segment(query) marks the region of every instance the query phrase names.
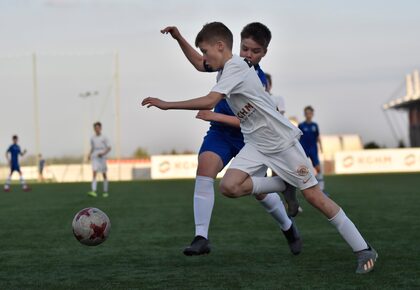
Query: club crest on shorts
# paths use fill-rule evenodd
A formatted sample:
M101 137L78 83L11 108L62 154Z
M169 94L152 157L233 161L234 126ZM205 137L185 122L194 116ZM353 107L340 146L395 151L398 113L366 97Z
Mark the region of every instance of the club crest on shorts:
M305 176L309 174L309 170L308 167L304 166L300 166L297 170L298 175L301 176Z

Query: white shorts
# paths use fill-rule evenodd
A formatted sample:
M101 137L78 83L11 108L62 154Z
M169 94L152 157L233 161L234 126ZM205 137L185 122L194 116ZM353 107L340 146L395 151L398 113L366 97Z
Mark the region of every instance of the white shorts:
M315 186L318 182L316 179L312 166L303 149L298 140L294 145L289 148L277 153L261 153L253 146L248 143L245 145L234 159L228 169L238 169L249 174L251 176L263 176L268 168L272 169L274 172L286 182L302 190Z
M92 161L92 168L94 172L98 172L105 173L107 172L107 167L106 158L94 157L93 157L91 161Z

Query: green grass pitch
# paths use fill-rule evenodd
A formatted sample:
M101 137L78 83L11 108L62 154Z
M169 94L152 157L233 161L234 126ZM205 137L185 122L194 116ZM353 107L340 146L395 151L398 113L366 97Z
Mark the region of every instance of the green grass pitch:
M297 217L297 222L304 240L304 251L298 256L292 256L278 227L271 218L253 198L229 199L217 194L210 233L212 254L200 257L186 257L180 252L193 238L193 223L192 200L193 180L133 182L111 183L110 198L90 198L85 194L90 184L35 184L31 192L22 192L16 184L10 193L0 193L0 289L420 289L420 176L416 174L396 175L331 176L326 178L328 192L342 206L364 235L378 251L379 257L375 271L367 275L355 275L355 258L350 249L326 220L302 200L304 212ZM109 240L96 248L80 245L72 235L71 222L76 211L89 206L99 207L107 213L113 223Z

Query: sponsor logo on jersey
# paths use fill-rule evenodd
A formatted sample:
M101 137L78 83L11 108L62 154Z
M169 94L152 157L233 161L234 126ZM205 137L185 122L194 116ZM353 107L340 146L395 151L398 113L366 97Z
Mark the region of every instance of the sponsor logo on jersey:
M255 112L255 108L252 104L248 102L242 109L238 111L236 115L240 120L241 122L245 120L252 114Z

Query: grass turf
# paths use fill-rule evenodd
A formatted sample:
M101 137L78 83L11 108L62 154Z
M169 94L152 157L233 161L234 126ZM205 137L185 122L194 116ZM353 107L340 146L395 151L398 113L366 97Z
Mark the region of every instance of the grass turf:
M200 257L186 257L180 252L193 238L192 188L193 180L169 181L125 182L111 184L111 194L108 199L90 198L84 194L89 188L89 184L47 184L33 185L33 192L22 192L16 184L10 193L1 193L0 198L0 289L215 289L411 289L420 288L420 203L419 174L407 175L330 176L326 178L328 190L379 253L379 258L376 271L364 276L354 274L355 258L350 249L324 218L302 200L304 212L297 217L297 222L304 239L304 251L298 256L292 256L278 227L258 203L249 197L233 200L217 195L211 227L212 254ZM110 217L112 224L111 234L108 241L98 247L89 247L79 244L72 235L71 222L74 215L78 210L89 206L95 206L105 211Z

